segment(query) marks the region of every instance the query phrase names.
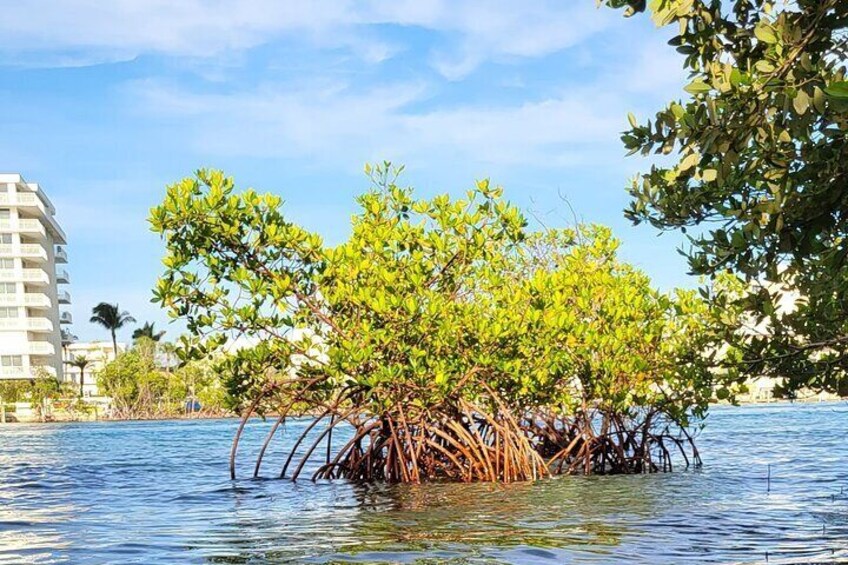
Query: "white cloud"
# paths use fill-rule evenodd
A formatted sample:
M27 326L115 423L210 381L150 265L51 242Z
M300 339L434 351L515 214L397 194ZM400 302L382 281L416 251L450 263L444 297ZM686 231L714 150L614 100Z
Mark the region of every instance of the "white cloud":
M372 2L374 20L386 23L415 26L438 31L457 33L466 43L467 50L528 57L548 54L573 45L589 35L608 26L619 17L615 13L598 10L592 2L569 2L540 0L520 2L512 0L496 0L487 2L434 0L404 0L393 2Z
M453 163L458 160L505 165L563 166L592 159L598 144L615 144L623 124L626 100L575 89L557 97L499 105L459 105L422 110L416 108L429 97L429 88L415 82L360 89L344 86L310 85L297 88L277 85L229 94L207 94L154 82L140 82L131 86L132 105L160 120L179 119L185 124L188 139L198 153L229 156L316 158L324 164L347 165L386 158L400 162L421 162L424 155L429 162Z
M667 45L659 41L643 42L638 51L634 53L629 66L621 79L626 89L632 92L642 94L671 93L682 93L681 89L686 83L687 72L683 67L684 57Z
M355 2L351 0L318 0L303 2L272 0L122 0L68 0L48 2L41 0L20 0L4 7L0 24L0 50L6 60L21 64L34 63L48 53L53 64L79 65L87 62L123 60L150 53L184 57L212 57L265 44L282 37L291 37L303 43L335 48L344 47L366 62L380 62L391 56L400 47L377 37L374 26L391 25L415 27L447 35L440 43L449 46L430 53L433 66L449 78L460 78L489 58L541 56L569 47L621 19L619 13L596 9L590 0L565 2L552 0L483 2L470 0L414 0Z
M68 0L54 3L49 7L39 0L24 0L4 8L4 16L0 24L4 38L4 47L9 50L37 50L86 48L138 54L150 52L197 56L250 47L264 42L275 32L309 30L317 34L330 29L347 19L344 3L332 0L303 3L277 2L266 0L211 1L205 0L113 0L107 3L96 0Z

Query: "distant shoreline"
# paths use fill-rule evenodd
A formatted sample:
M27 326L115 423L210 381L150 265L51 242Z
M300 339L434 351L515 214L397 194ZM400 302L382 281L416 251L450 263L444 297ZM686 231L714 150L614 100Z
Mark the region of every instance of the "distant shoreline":
M158 422L204 420L241 420L239 415L206 414L204 415L128 418L52 419L45 421L34 419L27 419L23 421L15 421L7 420L6 425L55 424L88 424L126 422ZM726 408L735 407L739 408L773 406L779 406L829 404L848 402L848 397L844 398L836 398L820 399L816 398L760 400L752 401L741 401L736 405L726 402L712 403L710 407ZM264 420L273 420L277 418L278 414L267 414ZM263 420L261 416L253 415L250 420ZM305 417L309 414L295 414L290 417ZM7 414L7 419L11 415ZM0 424L1 429L4 424Z
M15 420L13 414L7 414L7 424L13 425L18 424L26 425L31 424L61 424L78 423L85 424L89 423L124 422L150 422L204 420L225 419L238 419L238 415L203 415L181 416L144 417L134 418L110 418L106 417L92 418L53 418L44 420L28 418L21 421Z

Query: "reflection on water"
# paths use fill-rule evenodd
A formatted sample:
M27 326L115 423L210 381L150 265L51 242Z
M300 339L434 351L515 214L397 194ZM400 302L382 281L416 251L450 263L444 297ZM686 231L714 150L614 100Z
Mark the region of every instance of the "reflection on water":
M435 484L418 486L352 485L342 481L294 484L276 479L227 481L226 458L234 421L114 423L0 427L0 563L444 563L771 563L834 562L848 558L848 409L843 405L775 406L715 409L699 442L706 466L700 470L662 475L607 477L564 477L532 484L494 485ZM241 461L241 476L250 475L251 456L270 424L256 421L249 426ZM281 443L270 451L263 469L268 477L277 474L284 460ZM304 424L291 423L280 440L291 441Z

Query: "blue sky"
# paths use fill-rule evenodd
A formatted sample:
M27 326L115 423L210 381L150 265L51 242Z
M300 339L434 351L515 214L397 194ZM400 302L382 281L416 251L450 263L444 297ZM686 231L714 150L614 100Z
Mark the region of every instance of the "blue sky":
M571 222L571 213L560 197L564 195L582 220L609 224L623 241L623 256L649 273L661 288L694 284L676 250L682 239L674 233L659 237L650 226L632 227L623 217L626 180L649 163L638 157L625 158L619 139L629 110L642 119L680 94L685 77L679 57L665 45L668 30L657 30L645 16L626 20L619 12L595 8L595 0L531 1L399 0L395 1L165 0L21 0L4 6L0 26L0 170L22 173L27 180L40 183L57 206L59 218L68 231L75 334L84 339L104 338L105 333L87 322L91 306L100 301L118 302L139 320L166 324L166 317L148 299L159 270L162 245L146 225L147 210L161 200L166 185L202 167L224 168L242 186L282 194L289 215L334 242L345 238L355 194L368 186L362 172L365 161L390 160L407 165L406 181L425 193L462 192L483 176L505 187L507 197L554 226ZM180 330L169 326L171 339Z

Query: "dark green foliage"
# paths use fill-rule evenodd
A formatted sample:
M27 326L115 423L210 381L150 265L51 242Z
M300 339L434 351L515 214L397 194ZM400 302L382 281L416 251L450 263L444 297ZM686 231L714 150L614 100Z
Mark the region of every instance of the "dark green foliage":
M92 316L89 322L98 324L110 331L113 343L114 352L117 357L118 352L116 332L127 324L137 321L126 311L121 311L118 304L112 304L101 302L92 309Z
M625 214L636 223L646 222L661 230L680 229L688 233L692 246L687 252L693 274L713 276L728 270L738 275L751 291L732 297L752 314L750 327L727 337L746 352L743 368L750 373L790 377L787 386L838 390L848 362L848 142L848 88L845 66L848 49L848 0L802 0L786 3L761 0L660 0L645 1L605 0L606 5L627 8L629 14L648 9L658 25L676 25L680 32L669 43L681 56L681 63L691 71L685 100L672 102L643 125L631 117L631 128L622 138L630 153L675 155L672 165L654 165L629 187L633 200ZM787 308L786 290L800 293L795 309Z

